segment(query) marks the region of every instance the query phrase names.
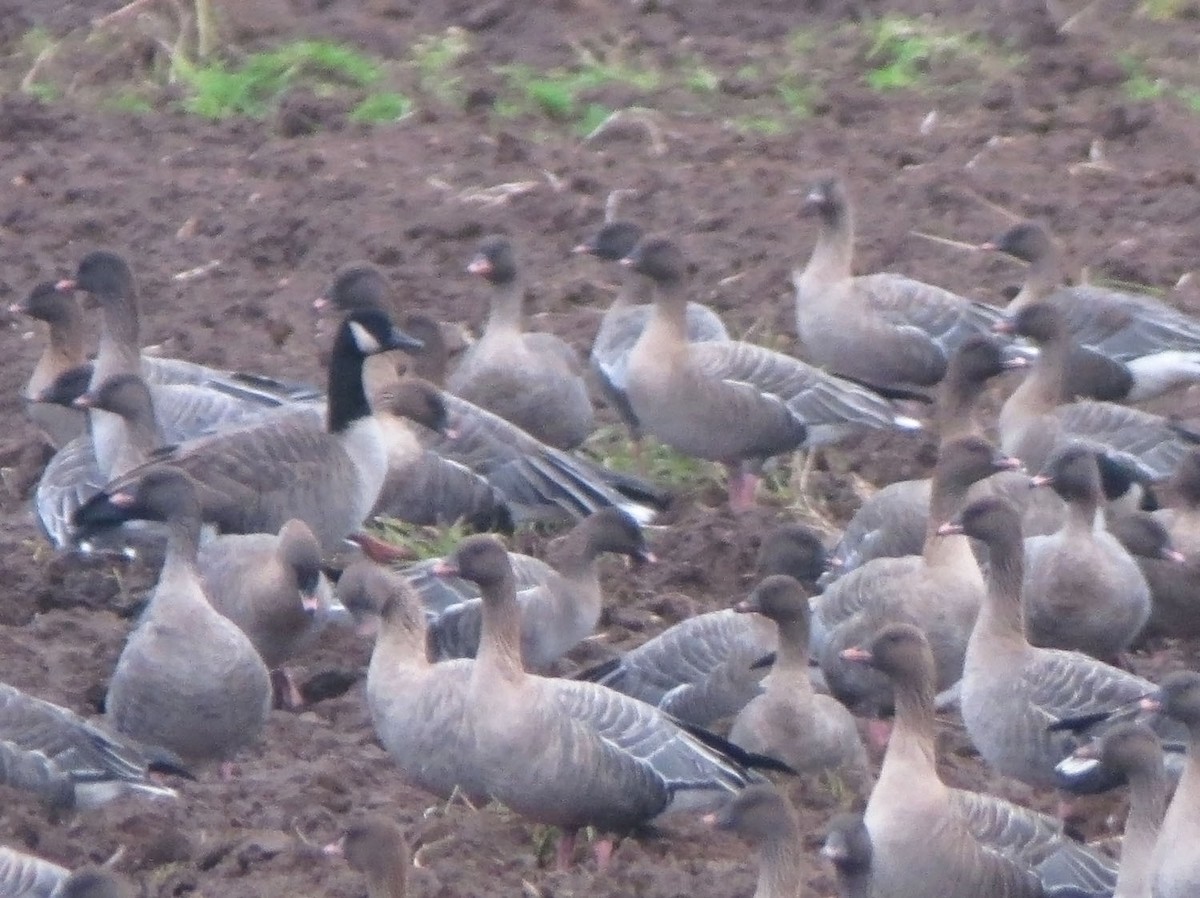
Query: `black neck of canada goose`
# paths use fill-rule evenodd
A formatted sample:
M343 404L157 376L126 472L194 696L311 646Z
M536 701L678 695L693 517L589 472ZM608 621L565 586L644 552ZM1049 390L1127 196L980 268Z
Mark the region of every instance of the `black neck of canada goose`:
M341 433L358 421L370 416L371 409L363 379L364 360L368 356L393 349L420 349L421 343L393 327L386 314L377 310L366 310L352 313L343 320L336 335L329 363L328 385L327 428L330 433Z

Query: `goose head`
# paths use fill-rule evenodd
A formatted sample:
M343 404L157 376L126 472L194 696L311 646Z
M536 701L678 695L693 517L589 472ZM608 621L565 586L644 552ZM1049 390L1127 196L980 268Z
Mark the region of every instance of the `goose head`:
M482 241L467 267L468 272L481 277L493 285L505 285L515 280L517 272L516 258L510 241L502 236L494 235L486 238Z
M64 406L78 405L88 391L94 368L89 362L66 370L57 376L36 398L37 402L53 404Z
M801 583L812 587L829 568L829 556L819 535L809 528L798 524L787 524L774 529L766 536L759 549L756 566L758 576L763 577L779 574L792 576Z
M985 250L1004 253L1031 264L1036 263L1054 251L1053 240L1046 225L1039 221L1030 221L1015 225L993 240L981 244L980 248Z
M622 221L608 222L594 235L575 247L573 252L577 254L588 254L606 261L618 261L630 254L642 236L642 229L634 223Z
M97 387L78 396L73 403L77 407L107 411L128 420L136 419L148 413L153 416L153 405L149 387L140 375L130 373L112 376Z
M774 787L768 784L754 784L742 789L717 812L706 817L716 828L733 832L754 846L785 837L796 828L795 812L781 793Z
M879 630L868 647L855 647L844 650L841 656L846 660L866 664L884 673L899 686L918 689L923 693L932 694L936 677L934 660L931 648L925 635L918 627L910 624L897 623L888 625Z
M637 244L632 251L621 260L621 264L647 277L658 285L677 284L683 279L686 269L686 263L679 247L670 239L663 237L648 237Z
M625 555L636 563L652 563L657 560L646 541L644 532L637 522L626 512L613 506L593 513L581 526L586 529L587 552L594 557L604 553L611 553Z
M313 303L314 307L319 310L332 307L344 312L372 309L383 309L388 292L387 280L381 271L373 264L366 262L352 262L343 266L336 271L332 282L324 294Z
M816 214L826 223L835 223L843 217L848 209L849 201L845 186L841 178L835 175L827 174L819 177L810 185L804 199L803 206L805 211Z
M9 311L14 314L22 314L50 324L64 323L79 315L78 304L67 288L60 289L59 282L46 281L35 285L27 296L9 307Z
M742 613L758 613L780 624L797 623L807 623L810 615L810 606L801 584L794 578L787 575L779 574L766 577L758 584L747 598L734 606L735 611Z
M476 584L480 589L485 602L489 601L490 594L499 595L498 591L507 584L511 584L514 576L508 553L501 542L493 536L481 534L463 540L452 555L436 564L433 570L437 576L460 578Z
M78 265L75 278L58 282L57 287L61 290L80 290L101 304L128 299L135 294L135 284L133 274L125 259L114 251L96 250L84 256Z

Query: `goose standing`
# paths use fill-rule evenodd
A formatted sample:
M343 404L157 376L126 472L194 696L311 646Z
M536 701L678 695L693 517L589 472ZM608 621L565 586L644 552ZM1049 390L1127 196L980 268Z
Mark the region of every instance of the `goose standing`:
M226 760L256 740L266 722L272 701L269 671L245 632L211 606L196 567L201 528L200 507L195 483L182 471L168 467L146 469L136 481L106 493L81 509L76 522L83 527L101 527L133 519L161 521L169 531L166 559L142 621L127 639L110 682L105 707L117 730L148 745L165 748L186 761Z
M1200 673L1192 671L1179 671L1167 676L1147 704L1184 726L1188 735L1188 753L1184 771L1165 814L1151 860L1153 875L1152 895L1156 898L1189 898L1200 893L1200 861L1193 849L1200 834Z
M331 620L345 616L322 569L321 548L311 529L304 522L294 519L285 522L277 534L229 534L210 540L198 550L197 567L206 595L215 610L236 624L247 635L275 679L286 706L301 707L305 702L284 663L310 646Z
M880 774L863 815L872 846L872 895L876 898L916 898L929 895L1042 896L1042 885L1030 869L988 849L976 840L951 803L950 792L940 778L935 765L934 669L932 651L918 628L905 624L891 624L879 632L868 648L857 647L844 650L847 660L870 664L892 678L896 705L895 725Z
M726 609L688 617L632 650L580 673L577 678L595 682L655 706L690 725L707 726L720 719L737 713L761 691L762 672L755 664L777 648L776 627L762 616ZM802 583L810 593L825 569L825 551L818 535L801 525L785 525L770 532L760 547L756 568L758 576L786 575Z
M26 315L47 324L48 341L23 391L22 397L26 405L26 413L43 432L52 447L58 449L84 432L86 415L83 411L63 405L47 405L40 396L63 374L85 363L84 332L82 311L75 297L58 290L55 282L43 282L34 286L27 297L9 307L10 313Z
M838 177L823 177L812 186L804 204L821 218L820 236L804 269L793 273L797 329L806 360L833 373L874 387L882 391L929 389L945 376L952 352L970 336L986 333L1004 313L987 305L965 299L949 291L893 273L856 276L852 275L854 216L845 186Z
M869 650L856 646L844 651L848 660L877 667L892 677L897 697L896 729L865 816L873 847L879 848L877 829L884 831L893 843L920 840L921 832L906 833L896 827L919 820L932 827L938 851L952 851L956 843L964 858L981 848L985 855L1007 861L1020 870L1033 872L1047 895L1091 896L1095 898L1111 895L1118 874L1108 860L1065 835L1057 820L988 794L946 788L938 776L936 765L936 739L932 685L932 653L922 631L908 624L890 624L875 635ZM945 874L987 878L982 864L966 862L959 870L948 869ZM873 871L879 885L885 887L884 870L877 866ZM978 894L992 894L1000 880L990 882ZM902 860L902 853L891 857L893 864ZM971 842L960 839L964 830Z
M877 558L829 585L814 603L814 648L833 695L872 714L885 711L890 699L889 681L870 668L844 663L838 654L842 648L864 642L886 622L907 621L921 626L930 638L936 660L938 689L945 689L960 678L969 636L985 592L985 585L969 541L964 536L950 543L938 535L938 527L961 509L972 484L996 473L1017 467L1017 461L1001 454L982 438L969 436L944 445L934 470L932 496L922 555L899 558Z
M1151 886L1153 854L1170 796L1170 786L1163 767L1163 748L1157 735L1142 723L1123 723L1113 727L1098 740L1083 745L1059 765L1059 772L1069 778L1083 768L1099 765L1120 776L1129 785L1129 808L1122 839L1118 882L1112 898L1151 898Z
M730 741L749 752L779 759L800 774L844 771L854 779L869 778L867 757L855 723L846 707L828 695L815 694L810 680L808 657L810 612L808 598L795 578L776 574L761 581L748 598L734 607L740 613L759 613L773 622L779 633L775 661L764 682L765 692L751 700L739 713L730 731Z
M629 356L653 314L653 290L651 282L628 270L624 274L619 292L602 319L590 353L590 366L604 394L628 428L635 445L641 444L641 427L626 396ZM575 253L588 254L609 262L618 262L632 251L642 236L642 229L630 222L614 221L607 223L588 240L574 248ZM701 303L688 302L686 312L687 339L693 343L729 340L729 334L719 316Z
M367 898L406 898L408 870L412 863L406 840L398 825L389 819L379 816L369 816L352 823L340 840L324 847L324 853L331 856L344 857L347 863L367 879Z
M1027 632L1033 645L1078 650L1102 659L1112 659L1127 648L1140 633L1151 613L1150 589L1136 561L1116 537L1106 529L1100 476L1094 452L1086 448L1072 445L1057 456L1046 470L1032 479L1036 486L1049 486L1065 501L1068 510L1064 525L1053 534L1025 539L1025 570L1022 588Z
M1200 322L1153 297L1087 285L1064 287L1065 270L1061 251L1043 221L1026 221L1011 228L1001 236L982 245L985 250L1003 252L1030 264L1022 289L1007 306L1009 317L1032 305L1045 302L1061 312L1066 330L1078 348L1072 351L1066 381L1069 396L1114 401L1143 401L1200 379Z
M1036 303L1022 309L1001 327L1036 343L1040 355L1026 378L1005 402L999 416L1000 443L1004 450L1020 458L1030 470L1042 469L1065 443L1079 443L1131 465L1151 480L1163 480L1175 470L1185 453L1200 437L1190 434L1161 416L1108 402L1074 401L1066 392L1065 373L1072 346L1061 311L1046 303Z
M593 411L579 360L573 349L559 338L547 333L524 332L524 287L520 281L513 249L507 238L493 236L484 240L467 270L484 278L494 288L489 317L480 339L468 349L447 381L448 390L509 420L548 445L568 450L581 444L593 430Z
M558 866L568 866L577 830L589 825L604 833L621 833L669 812L710 808L756 779L714 738L690 733L655 708L592 683L551 679L527 674L521 664L519 611L508 554L494 537L478 536L466 539L441 569L447 574L473 581L481 590L484 611L483 634L469 684L467 715L475 735L475 762L489 794L509 808L534 821L558 826L564 831L558 847ZM604 842L597 846L597 862L604 867L612 846Z
M608 505L621 507L643 523L652 519L658 507L665 507L670 497L646 484L601 467L588 460L551 447L507 420L449 392L440 394L447 411L447 430L439 433L427 428L420 431L422 445L446 460L469 469L502 494L515 522L570 523ZM373 265L358 263L342 268L321 303L346 312L384 309L388 289L386 279ZM404 319L424 345L412 355L410 373L442 388L449 363L449 349L439 324L426 316L412 313ZM372 405L397 401L397 384L396 365L385 356L369 359L364 375Z
M961 690L961 712L968 735L985 761L999 772L1040 788L1058 785L1054 767L1080 744L1081 737L1070 731L1047 729L1052 725L1068 719L1099 717L1136 701L1156 688L1152 683L1079 652L1033 647L1026 637L1021 589L1024 575L1024 549L1017 514L1009 503L990 497L970 504L955 521L943 525L938 532L970 536L988 545L988 591L968 643Z
M734 832L759 851L759 876L753 898L799 898L804 892L804 865L801 851L802 835L796 812L784 795L769 784L749 785L730 799L720 811L707 815L706 819L720 829Z
M684 260L675 244L664 238L647 238L622 261L655 283L655 311L629 357L628 395L632 409L646 432L684 454L721 462L729 469L730 506L739 511L753 505L758 473L767 459L803 446L819 446L867 429L917 430L921 423L897 413L890 402L869 390L821 371L793 358L752 344L734 341L691 344L686 339L686 301L683 290Z
M609 552L624 555L638 564L655 561L638 524L619 509L605 509L584 520L565 537L558 549L554 563L537 584L517 594L520 610L522 660L526 670L544 670L565 653L594 632L600 618L603 598L597 568L598 559ZM482 599L464 595L463 600L444 609L430 621L431 653L434 658L475 657L480 644L484 613ZM432 570L439 569L436 561Z
M337 549L344 537L358 529L374 505L386 475L386 449L378 422L373 418L362 383L363 360L373 353L416 345L416 341L394 328L384 314L373 310L349 314L339 328L330 360L328 398L324 424L311 408L281 412L245 426L183 443L113 482L89 502L105 503L110 492L118 491L157 467L172 466L185 472L196 482L203 520L225 533L277 532L288 519L297 518L309 525L325 552ZM87 504L76 515L87 512Z
M101 334L91 382L93 389L118 374L141 373L151 384L160 421L174 423L186 437L251 420L296 398L314 399L313 391L299 387L297 392L268 378L222 374L173 359L143 359L139 345L139 320L138 293L132 272L124 258L110 251L93 251L80 260L75 278L58 282L57 289L64 291L80 290L99 302L102 318ZM98 468L105 477L114 477L114 455L120 445L119 424L110 417L89 414L91 436Z
M91 809L125 794L141 794L158 797L176 797L176 790L151 783L149 772L154 763L146 750L132 740L84 719L68 709L31 696L9 685L0 683L0 781L9 787L33 792L54 810ZM165 767L178 771L171 763Z
M467 710L467 695L473 663L467 660L454 660L433 664L427 657L426 621L420 602L400 574L363 559L347 568L337 586L342 603L367 621L377 618L379 627L367 674L367 699L375 732L407 783L446 800L458 789L476 804L487 802L486 786L480 781L473 763L473 737Z

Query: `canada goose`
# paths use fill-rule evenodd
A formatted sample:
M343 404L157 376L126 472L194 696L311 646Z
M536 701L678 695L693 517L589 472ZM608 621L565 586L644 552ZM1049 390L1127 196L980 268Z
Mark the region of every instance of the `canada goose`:
M629 402L646 432L685 454L724 463L730 472L730 505L736 511L753 505L757 474L768 458L800 447L822 445L850 433L871 429L919 430L919 421L898 414L890 402L865 388L827 374L800 361L752 344L734 341L691 344L686 337L683 255L672 241L663 238L647 238L622 262L655 282L655 313L629 356Z
M622 511L610 508L598 512L576 525L560 544L552 567L548 565L538 583L518 593L520 608L522 661L527 670L543 670L581 641L593 633L599 621L602 608L602 596L597 567L599 556L608 553L623 554L637 563L655 561L638 524ZM435 658L475 657L480 644L484 610L481 598L464 596L463 600L440 611L430 620L431 655Z
M628 364L631 351L645 329L653 312L653 295L651 282L628 270L623 274L622 285L615 299L603 316L590 353L590 366L604 394L628 428L635 443L641 440L641 428L626 396ZM643 235L641 229L631 222L614 221L607 223L593 236L573 249L575 253L592 255L604 261L618 262L632 251ZM718 315L703 304L688 302L686 313L687 338L690 342L727 341L730 335Z
M593 683L544 678L525 673L521 662L519 613L511 566L502 545L489 535L466 538L441 568L445 573L473 581L481 590L484 611L483 634L469 685L467 714L475 735L475 759L490 795L524 817L563 828L558 857L560 868L570 863L576 830L589 825L605 833L619 833L671 811L709 808L756 779L728 753L734 749L714 737L690 733L655 708ZM604 867L608 852L602 845L597 861Z
M908 624L891 624L881 629L868 646L844 649L846 660L871 665L892 678L896 704L896 723L879 776L863 815L872 846L872 895L876 898L921 898L930 895L967 895L1042 896L1042 886L1029 867L985 848L975 837L951 804L950 792L941 779L935 765L934 672L933 655L920 629Z
M1170 797L1170 788L1163 766L1163 748L1158 736L1146 724L1129 722L1115 725L1097 740L1082 745L1058 766L1058 772L1068 778L1093 765L1101 765L1122 778L1129 785L1129 809L1123 832L1118 881L1112 898L1150 898L1153 853Z
M1129 646L1140 633L1151 611L1151 591L1135 559L1105 526L1102 486L1094 452L1084 447L1070 446L1054 458L1046 470L1033 478L1034 485L1051 487L1065 501L1068 511L1063 526L1051 535L1030 537L1025 540L1025 571L1022 587L1027 632L1033 645L1079 650L1102 659L1112 659Z
M769 784L749 785L730 799L720 811L705 816L718 829L732 831L745 840L759 852L759 876L753 898L799 898L803 891L803 864L801 828L795 811L785 796Z
M370 816L352 822L341 839L323 848L327 855L343 857L351 867L364 875L367 881L367 898L406 898L408 869L411 864L409 850L403 834L397 824L385 817Z
M596 682L656 706L690 725L706 726L736 713L761 692L760 681L765 673L755 664L776 649L778 636L775 626L762 616L726 609L688 617L637 647L582 672L576 678ZM825 569L826 553L818 535L801 525L785 525L769 532L760 547L755 570L760 578L783 574L801 582L809 592Z
M1061 312L1066 330L1076 347L1071 353L1065 379L1068 396L1113 401L1142 401L1200 379L1200 322L1153 297L1086 285L1064 287L1065 272L1061 251L1043 221L1029 221L1016 225L994 240L981 245L984 249L1006 253L1030 264L1023 287L1006 310L1011 316L1036 303L1045 302Z
M998 472L1015 468L1018 462L1001 454L980 437L969 436L944 445L934 470L932 497L921 556L875 559L829 585L814 603L814 650L833 695L873 715L885 711L890 703L888 681L872 669L841 661L840 649L863 642L888 621L909 621L925 628L937 663L937 687L943 690L960 678L967 642L986 587L968 539L961 538L949 544L938 533L938 527L961 509L972 484Z
M932 683L932 653L921 629L907 624L890 624L877 633L867 649L855 646L844 651L847 660L871 665L887 673L893 681L897 698L896 726L875 791L871 795L865 820L873 847L878 851L880 832L893 844L907 842L915 851L921 832L904 833L903 824L923 820L922 827L931 830L936 851L953 851L956 844L961 854L948 856L949 862L966 861L961 869L943 871L938 875L953 876L955 872L978 881L990 881L985 862L979 864L977 848L986 857L1007 861L1012 869L1033 872L1046 895L1110 896L1118 874L1107 859L1063 834L1061 825L1052 818L988 794L946 788L937 772ZM877 866L872 874L881 878L887 872ZM902 861L902 853L891 856L892 864ZM879 886L887 891L886 881L879 879ZM1011 875L996 879L1011 883ZM985 886L979 894L994 894Z
M854 213L844 184L838 177L824 177L812 184L804 205L820 217L821 227L819 238L804 269L793 272L797 331L807 361L834 373L883 390L926 390L944 378L952 352L970 336L986 333L1004 313L982 303L970 301L952 292L893 273L853 276Z
M623 508L644 524L652 519L657 509L669 503L670 496L635 479L612 472L588 460L551 447L507 420L449 392L441 393L446 408L448 429L438 434L427 428L420 433L425 448L484 477L492 488L502 493L515 523L527 521L570 523L611 504ZM364 263L344 267L329 290L326 304L345 311L384 308L388 286L379 270ZM412 313L403 319L414 324L413 335L428 342L412 354L410 373L442 388L450 352L439 324L426 316ZM363 372L368 396L373 404L391 402L399 389L394 362L377 363L373 356Z
M149 470L168 465L184 471L196 482L203 519L225 533L275 532L291 517L306 522L326 552L337 548L344 537L358 529L375 503L386 474L386 450L379 425L372 415L362 384L362 361L375 352L414 346L416 341L394 328L384 314L373 310L348 315L338 330L330 360L328 398L324 425L311 408L282 412L246 426L183 443L111 483L91 501L105 503L108 495L143 477ZM87 512L87 504L76 515Z
M68 709L34 697L0 682L0 781L9 787L34 792L45 803L55 809L94 808L124 794L141 794L157 797L177 797L175 790L152 783L148 777L151 766L178 771L165 757L155 762L148 751L132 740L84 719Z
M126 261L116 253L101 250L88 253L79 263L75 278L57 282L58 291L82 291L99 302L102 315L101 335L91 383L93 389L117 374L141 373L151 385L160 421L174 423L189 437L218 428L242 423L298 398L306 400L316 398L311 388L283 384L264 377L217 372L177 360L163 359L143 360L139 346L138 294L134 278ZM114 477L113 455L120 444L115 421L107 416L89 415L96 462L103 475Z
M1152 895L1156 898L1191 898L1200 888L1200 860L1192 849L1200 832L1200 700L1200 674L1193 671L1178 671L1165 677L1160 687L1146 702L1147 706L1166 715L1185 727L1188 734L1188 750L1186 766L1163 819L1151 860L1152 876Z
M338 585L339 598L363 624L379 625L367 676L367 699L375 732L407 783L446 800L457 790L476 803L485 803L488 797L473 760L473 733L466 711L467 691L473 662L459 659L434 664L428 657L426 619L419 600L400 574L361 558L346 569Z
M940 533L964 534L985 543L989 551L988 590L967 646L961 691L961 712L968 734L985 761L999 772L1040 788L1059 785L1053 768L1079 745L1083 737L1070 730L1048 728L1067 720L1105 717L1107 713L1137 701L1155 688L1152 683L1079 652L1033 647L1025 634L1021 586L1024 575L1024 549L1018 516L1012 506L1001 499L985 498L970 504L955 521L941 525Z
M1071 346L1061 311L1047 303L1035 303L1022 309L1002 327L1036 343L1040 354L1027 377L1004 403L999 416L1000 443L1003 449L1019 457L1030 470L1042 469L1061 446L1074 441L1132 465L1150 480L1163 480L1173 472L1187 450L1200 439L1163 417L1107 402L1075 401L1065 393L1064 373Z
M524 288L519 278L514 250L506 238L495 236L484 239L467 270L485 279L493 289L490 313L483 334L465 353L446 382L448 390L515 423L541 441L561 449L571 449L582 443L593 429L593 410L577 355L564 341L549 333L525 332L523 318Z
M129 636L110 681L106 704L108 715L119 731L144 743L168 749L186 761L228 760L234 753L254 742L265 725L272 701L269 672L245 632L211 606L196 567L201 528L199 488L184 471L164 466L148 468L118 489L109 489L81 508L76 521L82 527L103 527L133 519L161 521L169 531L166 559L141 623Z
M867 757L855 723L847 708L829 695L815 694L810 681L808 651L810 615L809 601L799 582L787 575L774 575L761 580L747 599L735 605L736 612L759 614L774 622L779 634L774 664L764 681L764 692L750 701L738 714L730 731L730 740L743 749L781 760L798 773L845 772L857 779L869 777Z

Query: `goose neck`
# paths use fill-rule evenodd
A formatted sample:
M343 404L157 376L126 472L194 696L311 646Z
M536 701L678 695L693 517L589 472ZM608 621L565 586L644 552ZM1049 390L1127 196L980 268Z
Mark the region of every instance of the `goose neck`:
M501 582L483 589L483 610L482 631L475 670L510 681L519 681L524 675L521 647L521 631L520 610L515 591L515 581L510 574Z
M136 299L130 296L110 296L104 298L101 305L102 326L93 381L93 387L118 373L137 373L140 365L139 330L139 317Z
M493 286L489 316L484 331L485 336L498 333L515 332L519 333L523 331L524 303L524 291L519 279L515 278L510 281Z
M793 825L785 828L760 846L761 860L754 898L791 898L802 893L803 872L801 866L798 849L801 843L801 837L797 827Z
M329 363L326 420L327 430L331 433L342 433L357 421L370 415L371 411L365 388L363 376L365 357L351 346L353 338L343 332L336 343Z
M401 857L381 856L373 867L366 872L368 898L406 898L407 875Z
M1022 584L1024 573L1023 543L1019 537L993 540L989 545L989 579L985 597L976 628L994 636L1007 637L1025 644L1024 619L1022 600Z
M851 275L855 227L852 213L848 206L842 206L822 214L820 230L812 252L801 278L816 284L831 283L848 279Z
M896 682L895 687L895 707L894 728L880 774L881 783L885 778L907 789L917 782L937 781L935 746L936 727L932 682Z
M1044 299L1057 289L1064 281L1063 261L1059 252L1054 247L1048 247L1031 261L1024 281L1018 293L1009 303L1008 312L1012 314L1027 306L1031 305Z
M808 674L809 660L808 646L810 637L808 625L802 620L777 621L778 643L775 662L772 669L772 679L778 674L790 683L794 682L811 688Z

